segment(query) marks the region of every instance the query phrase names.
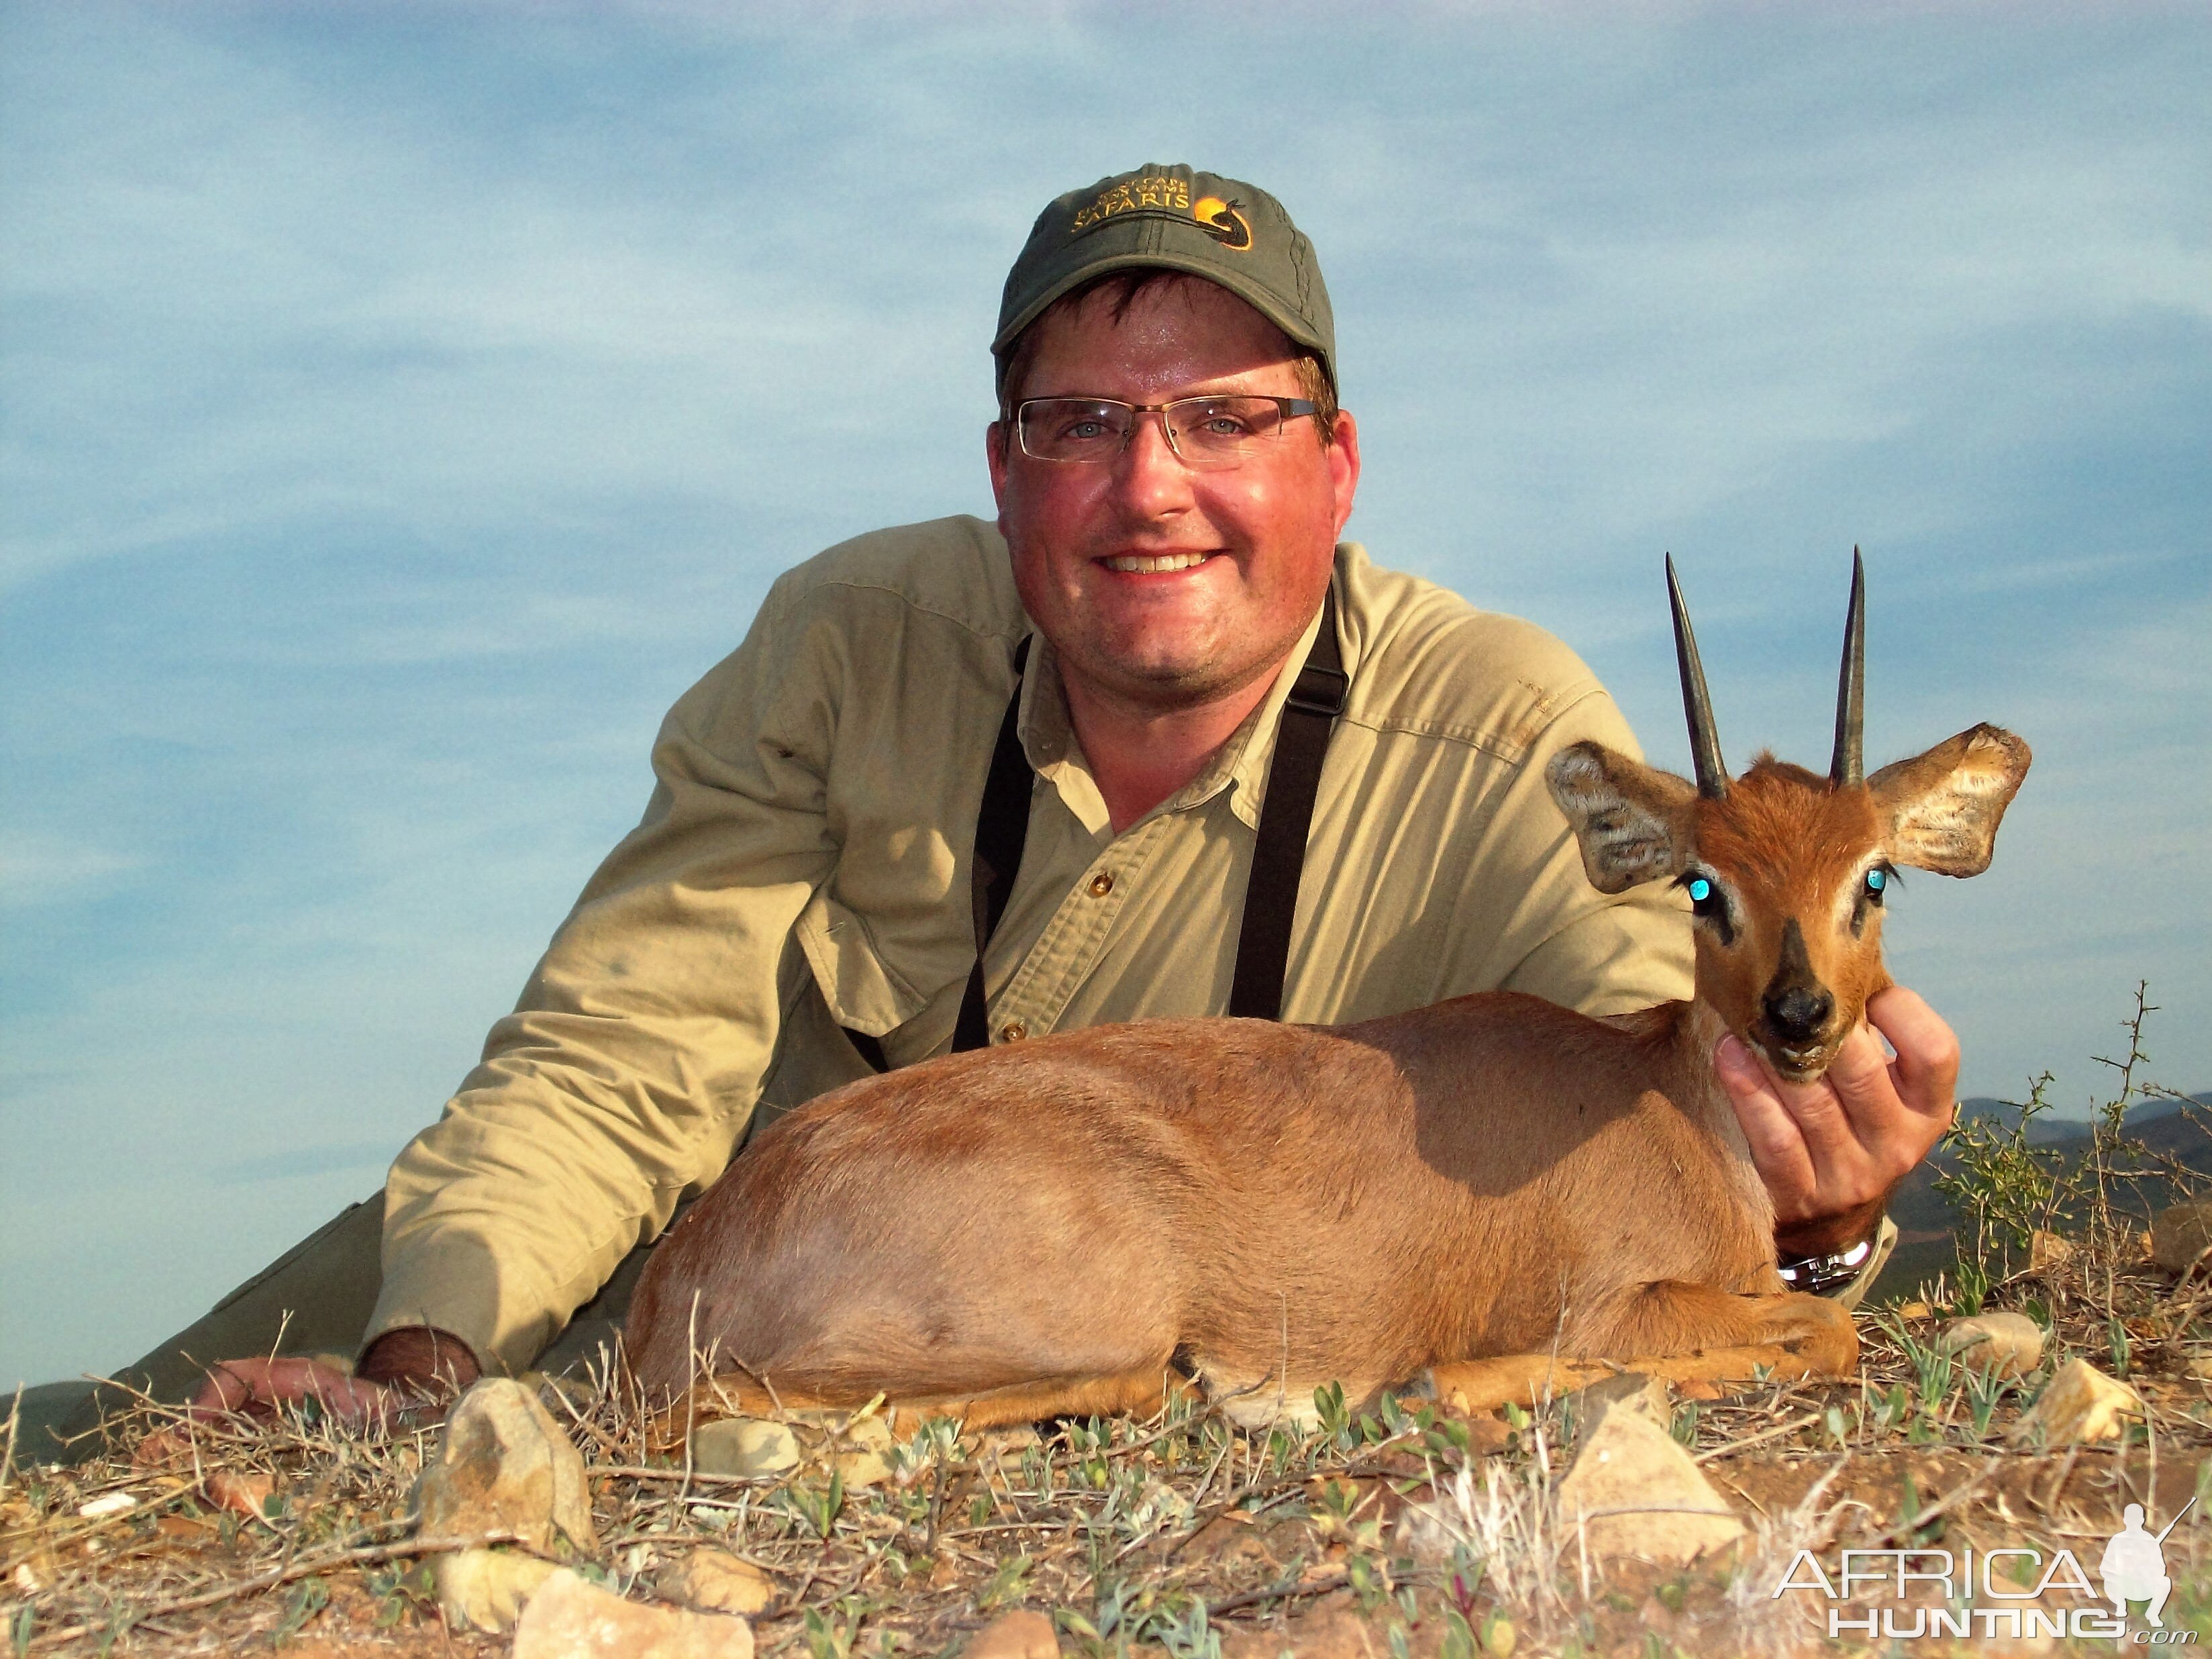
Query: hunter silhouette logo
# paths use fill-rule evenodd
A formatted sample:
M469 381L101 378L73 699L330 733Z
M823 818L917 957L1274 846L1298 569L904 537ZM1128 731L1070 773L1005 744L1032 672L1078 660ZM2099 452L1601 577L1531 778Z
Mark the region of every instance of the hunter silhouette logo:
M1850 1634L1889 1642L1942 1638L2014 1643L2027 1639L2111 1639L2137 1646L2194 1645L2197 1631L2166 1627L2161 1616L2172 1586L2163 1560L2163 1544L2197 1502L2193 1496L2161 1532L2149 1532L2142 1504L2125 1505L2123 1528L2111 1537L2098 1563L2102 1598L2071 1550L2027 1547L1968 1547L1960 1553L1941 1547L1843 1550L1833 1577L1811 1550L1799 1549L1771 1592L1774 1599L1793 1591L1815 1591L1826 1602L1826 1633L1832 1640ZM2146 1628L2129 1632L2130 1604L2145 1603Z
M1191 211L1200 228L1226 247L1237 252L1249 250L1254 243L1249 224L1238 210L1240 204L1208 195L1193 203Z

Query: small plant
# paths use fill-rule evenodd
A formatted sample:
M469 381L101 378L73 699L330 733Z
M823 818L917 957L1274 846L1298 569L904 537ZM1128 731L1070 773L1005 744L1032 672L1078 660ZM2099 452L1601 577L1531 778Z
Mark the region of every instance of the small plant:
M1352 1416L1346 1405L1341 1382L1334 1381L1316 1389L1314 1398L1322 1437L1339 1450L1349 1450L1354 1443L1354 1426Z
M788 1511L818 1538L826 1540L831 1536L836 1519L845 1505L845 1488L842 1473L833 1468L826 1486L819 1488L794 1480L785 1491L781 1498Z
M1202 1595L1192 1595L1183 1601L1180 1612L1164 1610L1148 1623L1146 1632L1176 1659L1220 1659L1222 1649L1220 1633L1210 1628L1206 1602Z
M1986 1439L1996 1405L2011 1388L2010 1382L1993 1366L1970 1366L1965 1370L1964 1389L1976 1439ZM2212 1460L2208 1460L2207 1467L2212 1467Z
M988 1583L977 1593L976 1604L979 1611L988 1612L1020 1601L1027 1590L1027 1577L1033 1564L1031 1557L1024 1552L1001 1564Z

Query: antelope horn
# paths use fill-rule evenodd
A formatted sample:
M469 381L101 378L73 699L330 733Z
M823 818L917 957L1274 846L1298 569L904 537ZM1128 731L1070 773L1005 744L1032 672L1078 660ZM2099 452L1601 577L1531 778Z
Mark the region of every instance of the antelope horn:
M1698 787L1702 795L1717 799L1727 794L1729 781L1718 743L1709 692L1670 554L1667 556L1666 566L1678 660Z
M1839 789L1856 787L1863 781L1863 696L1864 665L1863 563L1858 549L1855 546L1853 579L1840 672L1833 754L1830 775L1832 787Z

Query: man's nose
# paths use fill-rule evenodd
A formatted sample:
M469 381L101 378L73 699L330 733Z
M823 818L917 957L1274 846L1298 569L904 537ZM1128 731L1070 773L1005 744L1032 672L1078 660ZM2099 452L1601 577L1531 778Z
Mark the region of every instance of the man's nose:
M1133 427L1117 463L1117 480L1123 495L1149 514L1188 501L1193 473L1169 441L1164 411L1138 411Z

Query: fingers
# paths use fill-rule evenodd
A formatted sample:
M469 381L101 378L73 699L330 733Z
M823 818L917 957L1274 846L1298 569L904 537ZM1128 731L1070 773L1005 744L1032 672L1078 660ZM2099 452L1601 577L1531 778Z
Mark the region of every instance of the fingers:
M1795 1215L1803 1196L1817 1188L1817 1176L1806 1135L1778 1093L1782 1085L1739 1039L1731 1035L1723 1037L1714 1052L1715 1071L1743 1132L1755 1167L1775 1199L1778 1211Z
M1897 1052L1891 1068L1898 1095L1907 1108L1924 1116L1940 1117L1946 1128L1955 1114L1955 1091L1960 1065L1960 1047L1954 1032L1921 997L1905 988L1892 986L1869 1000L1866 1017Z
M314 1402L332 1418L352 1427L384 1420L390 1410L389 1391L375 1383L358 1380L335 1365L303 1357L222 1360L210 1368L209 1379L191 1404L191 1414L202 1417L226 1414L270 1417L280 1407Z

